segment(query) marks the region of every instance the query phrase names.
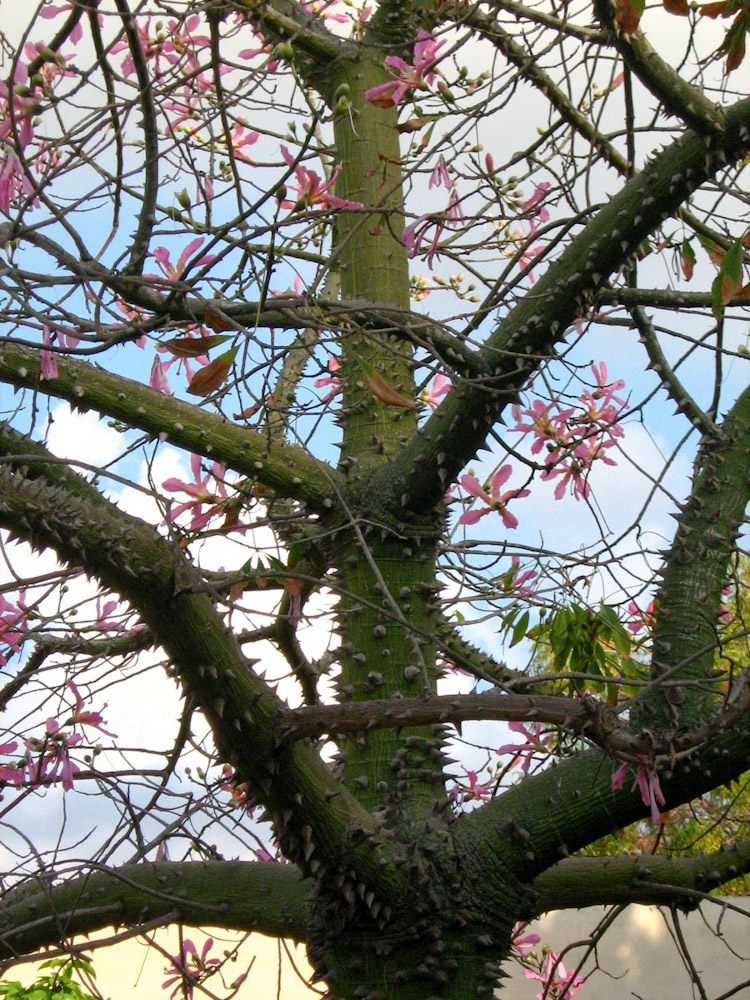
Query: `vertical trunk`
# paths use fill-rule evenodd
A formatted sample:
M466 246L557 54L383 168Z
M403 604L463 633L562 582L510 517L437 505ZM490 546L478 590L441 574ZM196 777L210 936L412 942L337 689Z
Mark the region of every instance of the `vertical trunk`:
M344 865L344 895L333 886L319 893L311 957L337 997L418 1000L436 996L458 998L490 995L498 973L486 950L502 938L508 943L513 920L506 915L500 932L488 929L475 908L452 841L443 772L442 726L435 729L379 730L343 742L340 757L345 783L403 847L398 864L406 885L413 887L406 911L391 914L361 883L349 888ZM437 544L443 519L439 509L420 518L405 514L407 499L387 502L373 487L374 478L418 432L416 407L386 405L374 395L369 380L374 372L410 404L416 397L412 351L395 338L341 330L342 423L341 468L347 479L348 520L341 525L337 552L342 648L341 699L397 698L434 693L436 681L434 630ZM338 66L338 86L350 102L352 112L339 115L335 123L336 157L341 166L336 195L365 204L366 212L345 212L339 221L337 254L343 297L399 307L409 307L409 267L403 240L402 183L396 109L379 109L365 99L365 91L385 80L382 68L365 60Z
M430 635L435 582L435 554L440 518L432 513L418 524L401 519L400 512L381 505L369 487L372 474L398 454L417 432L416 407L386 405L374 396L368 381L374 372L411 404L416 397L411 350L393 338L341 331L343 384L341 468L345 471L351 500L350 523L343 528L338 567L342 593L340 606L343 649L341 698L389 698L435 691L435 647ZM351 111L338 116L334 127L340 171L337 195L365 204L366 213L343 213L337 233L342 295L346 298L409 308L409 269L403 241L402 183L396 109L380 109L365 99L365 91L383 81L383 70L365 59L341 66L339 88L347 93ZM370 810L387 810L390 823L401 824L405 805L424 815L443 794L440 733L380 732L348 741L342 751L346 781Z

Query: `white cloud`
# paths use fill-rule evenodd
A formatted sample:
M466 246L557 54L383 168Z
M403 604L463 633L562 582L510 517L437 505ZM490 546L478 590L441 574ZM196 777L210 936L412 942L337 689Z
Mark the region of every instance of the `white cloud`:
M97 466L101 466L114 460L123 448L123 437L93 412L79 413L73 412L67 403L59 403L52 409L47 436L48 447L56 456L71 461L78 461Z

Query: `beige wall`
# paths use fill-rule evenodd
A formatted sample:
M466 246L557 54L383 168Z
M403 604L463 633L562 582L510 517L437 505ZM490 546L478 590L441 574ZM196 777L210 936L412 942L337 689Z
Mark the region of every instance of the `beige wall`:
M654 908L631 907L615 921L598 949L598 967L577 996L582 1000L633 1000L634 995L650 1000L688 1000L693 996L690 981L675 943L675 933L668 914ZM745 916L705 903L703 913L680 917L682 931L709 998L715 998L750 978L750 899L731 897L728 902L745 910ZM170 992L162 990L166 960L134 941L95 953L95 963L101 995L112 1000L166 1000ZM300 981L282 947L280 980L277 942L253 934L243 946L238 962L232 965L227 978L235 978L253 960L250 976L238 993L238 1000L312 1000L321 993L309 989ZM548 914L536 927L550 947L559 950L572 941L585 941L606 912L601 908ZM519 972L499 995L506 1000L533 1000L541 985L524 979ZM217 930L212 954L219 955L238 938ZM301 973L309 974L303 948L288 946ZM161 945L176 953L175 936L163 931L156 937ZM33 970L22 966L5 976L31 982ZM578 949L563 959L569 971L575 967L583 949ZM186 930L200 951L206 935ZM750 984L735 995L740 1000L750 999ZM584 965L584 974L596 968L593 958ZM720 917L720 937L715 934Z

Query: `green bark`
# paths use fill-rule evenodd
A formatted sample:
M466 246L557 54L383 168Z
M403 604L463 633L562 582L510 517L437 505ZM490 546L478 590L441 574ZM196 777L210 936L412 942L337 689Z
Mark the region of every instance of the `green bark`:
M637 791L612 789L613 762L598 750L575 755L512 788L471 814L455 817L448 796L443 724L452 712L428 726L367 727L343 737L333 771L310 742L285 738L282 701L260 677L221 617L209 580L158 530L120 511L39 445L1 425L0 525L93 575L129 600L165 651L177 676L212 727L216 747L267 810L290 866L249 864L136 866L6 897L0 921L7 952L30 950L67 933L153 918L216 923L305 939L318 974L343 1000L458 1000L492 994L516 921L556 905L608 899L659 899L658 881L691 899L708 865L655 862L656 878L630 859L561 863L561 858L613 829L649 814ZM281 420L264 436L85 364L66 359L54 384L44 386L33 350L7 342L0 353L0 378L12 385L53 394L225 463L288 501L303 503L315 514L304 523L305 540L319 541L328 565L316 568L311 585L329 568L341 640L340 698L344 703L435 697L438 642L438 551L444 528L443 491L487 441L490 430L563 337L567 326L593 302L599 287L698 185L747 152L750 101L741 102L713 122L711 143L689 131L659 155L590 218L534 287L502 320L480 350L455 349L466 378L426 423L419 427L411 331L384 332L388 314L411 323L397 111L368 102L365 91L388 80L385 52L408 51L434 5L384 3L362 45L337 39L293 2L243 3L249 20L276 42L292 42L295 70L332 108L338 197L363 204L338 215L331 263L340 275L342 309L329 302L319 325L337 329L341 353L341 442L337 470L284 441ZM749 496L746 457L750 434L750 393L745 392L722 424L721 448L708 448L666 564L655 644L654 678L704 679L712 667L721 587ZM738 775L748 764L746 726L723 732L679 759L654 761L669 806ZM91 261L77 261L41 233L27 236L82 282L97 280L170 319L191 317L188 297L155 294ZM701 692L685 694L677 713L658 687L641 699L644 720L660 736L681 725L710 721L714 698ZM710 865L721 877L749 861L745 845ZM286 314L259 303L255 314L273 323ZM234 321L248 319L249 303L226 306ZM438 358L447 340L433 337L427 344ZM304 368L304 356L287 375L292 383ZM347 326L345 303L361 310ZM600 880L616 872L608 897ZM586 734L585 724L571 719L569 729Z

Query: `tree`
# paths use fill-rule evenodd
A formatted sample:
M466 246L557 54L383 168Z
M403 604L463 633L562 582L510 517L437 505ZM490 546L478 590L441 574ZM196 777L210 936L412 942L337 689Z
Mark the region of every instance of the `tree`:
M0 430L0 524L7 532L2 613L7 733L1 774L9 833L0 944L7 960L101 927L216 924L302 940L333 997L416 998L489 996L501 975L518 923L549 909L635 900L693 907L705 891L750 868L750 840L695 857L571 856L604 835L737 779L749 764L744 632L722 620L749 495L750 402L742 337L747 201L738 180L750 145L750 102L731 93L747 30L747 5L729 0L697 10L673 1L645 13L646 33L665 39L659 55L638 27L642 6L387 1L363 9L345 2L44 2L4 30L0 186L4 334L0 378L13 389ZM450 766L452 733L474 720L505 720L527 735L517 752L487 729L493 776ZM60 434L62 402L106 421L118 447L88 459ZM186 995L217 968L187 940L173 967ZM550 959L539 973L547 996L579 988ZM472 693L438 693L438 676L463 671L481 682ZM172 727L157 670L179 686L181 717ZM525 669L529 639L548 644L550 670ZM39 833L39 809L67 819L53 843ZM164 730L146 741L137 715L154 707ZM653 549L668 510L677 518L674 536ZM666 456L656 468L647 427ZM613 486L619 503L596 506Z

